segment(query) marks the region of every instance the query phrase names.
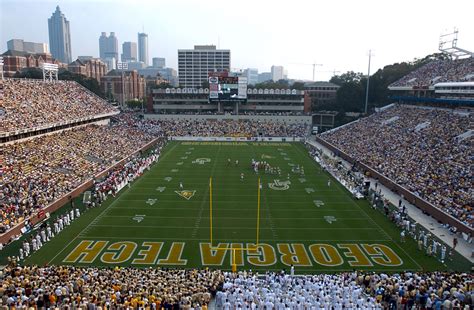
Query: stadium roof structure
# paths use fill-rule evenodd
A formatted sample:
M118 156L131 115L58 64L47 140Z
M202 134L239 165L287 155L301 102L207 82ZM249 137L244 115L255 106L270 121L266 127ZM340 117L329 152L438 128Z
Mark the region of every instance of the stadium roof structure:
M324 81L317 81L313 82L308 82L304 84L305 89L307 87L341 87L338 85L330 82Z

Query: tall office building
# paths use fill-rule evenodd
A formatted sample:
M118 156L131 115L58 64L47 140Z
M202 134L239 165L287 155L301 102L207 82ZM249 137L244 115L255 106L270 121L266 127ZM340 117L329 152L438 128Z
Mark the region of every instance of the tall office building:
M115 37L115 32L110 32L110 36L106 36L106 32L102 32L100 37L99 38L99 50L100 58L103 60L115 58L113 59L118 60L118 41L116 35Z
M59 6L57 6L56 10L48 20L49 38L50 48L52 56L62 62L67 64L71 63L72 59L71 45L70 28L69 22L61 12Z
M138 51L139 61L143 62L147 66L149 65L148 54L148 35L145 33L138 33Z
M153 59L152 57L152 67L157 68L164 68L166 66L166 62L165 58L158 57L154 57Z
M191 88L199 88L202 86L202 82L207 81L209 72L215 72L230 71L231 63L230 50L219 50L213 45L197 45L192 49L184 49L178 50L178 75L180 87Z
M254 85L258 83L258 78L259 76L258 69L254 68L249 68L245 70L245 74L247 78L247 83L250 85Z
M283 67L284 66L272 66L271 69L272 79L275 83L276 82L282 79L285 79L285 71Z
M38 53L48 53L48 44L44 43L39 43L23 41L22 39L12 39L8 41L7 42L7 49L13 51L17 51L31 53L35 54Z
M121 58L122 62L138 61L137 60L137 44L134 42L124 42L122 45L122 53Z

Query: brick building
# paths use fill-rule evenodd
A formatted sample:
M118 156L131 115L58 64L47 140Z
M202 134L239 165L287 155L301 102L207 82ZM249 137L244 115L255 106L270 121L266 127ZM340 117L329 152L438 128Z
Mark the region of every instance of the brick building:
M335 103L336 100L337 90L341 87L337 85L329 82L321 81L319 82L314 82L306 83L304 87L306 91L310 96L312 105L316 106L328 103Z
M53 58L51 54L45 53L32 54L24 52L10 50L2 54L3 59L4 63L4 69L3 67L5 77L12 77L18 72L25 68L41 68L43 63L51 63L58 64L60 68L66 67L66 65Z
M107 95L111 94L118 102L122 104L129 100L137 99L141 99L145 97L146 82L144 77L138 74L136 70L129 71L112 70L105 75L101 77L100 82L101 88L103 92Z
M68 65L68 70L74 73L81 74L87 77L93 78L100 82L102 76L107 75L107 66L104 62L99 59L93 59L83 60L78 59Z

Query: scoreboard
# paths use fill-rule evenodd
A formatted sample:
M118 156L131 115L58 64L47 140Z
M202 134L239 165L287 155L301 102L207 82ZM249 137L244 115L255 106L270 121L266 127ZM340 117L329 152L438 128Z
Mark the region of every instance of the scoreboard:
M246 102L247 98L247 77L223 76L209 76L209 102Z

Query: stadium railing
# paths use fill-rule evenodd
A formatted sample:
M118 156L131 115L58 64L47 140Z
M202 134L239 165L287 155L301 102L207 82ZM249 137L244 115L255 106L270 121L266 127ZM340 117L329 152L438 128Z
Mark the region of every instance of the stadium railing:
M110 171L115 168L126 163L132 156L148 149L162 139L161 137L153 140L148 143L127 156L91 178L80 185L75 189L64 195L44 208L41 209L36 212L30 217L24 220L4 233L0 235L0 243L5 244L9 243L12 239L14 237L22 234L21 230L25 227L25 221L28 220L31 226L32 226L46 219L46 213L51 213L59 209L69 202L73 198L77 197L85 191L93 186L93 181L106 175Z
M330 143L317 136L315 140L345 160L352 164L354 164L366 172L370 173L370 176L378 180L382 184L397 194L401 195L412 204L431 215L432 217L441 222L457 228L461 232L468 234L473 235L474 230L454 217L415 194L398 184L392 180L368 166L356 160Z

